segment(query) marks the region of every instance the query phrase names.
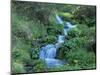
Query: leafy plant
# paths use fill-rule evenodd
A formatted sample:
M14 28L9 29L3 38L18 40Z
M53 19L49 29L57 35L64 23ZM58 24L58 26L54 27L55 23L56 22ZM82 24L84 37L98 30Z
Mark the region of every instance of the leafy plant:
M22 63L14 62L13 61L12 68L12 73L26 73L26 71L24 65Z

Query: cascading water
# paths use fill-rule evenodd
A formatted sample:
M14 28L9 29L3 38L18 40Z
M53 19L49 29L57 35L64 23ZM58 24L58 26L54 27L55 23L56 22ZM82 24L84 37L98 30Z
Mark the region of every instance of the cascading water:
M63 19L62 21L61 17L56 14L56 19L57 23L62 24L63 24Z
M55 58L56 54L56 49L55 45L51 44L49 44L41 48L40 53L40 57L39 55L40 59L50 58L52 58L50 59Z
M63 28L64 32L63 30L64 35L58 35L58 39L56 44L55 45L53 44L49 44L41 48L40 51L39 58L43 60L44 62L45 60L45 62L49 68L54 67L58 67L63 65L64 63L64 62L58 59L55 59L57 50L61 47L65 40L65 36L67 36L68 31L73 28L77 26L73 26L70 22L66 22L65 26L64 24L64 30ZM59 24L63 24L63 20L59 17L61 16L56 15L56 19Z
M64 24L64 30L63 28L64 32L64 35L68 36L66 35L68 35L68 31L71 31L69 30L76 27L76 25L73 26L70 22L66 22L65 26Z
M58 40L58 43L64 43L65 36L63 35L59 35L58 38L57 42Z

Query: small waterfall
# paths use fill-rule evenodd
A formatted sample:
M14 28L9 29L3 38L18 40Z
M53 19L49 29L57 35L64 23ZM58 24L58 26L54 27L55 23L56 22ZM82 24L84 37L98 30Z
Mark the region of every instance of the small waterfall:
M40 59L44 60L42 61L45 61L46 65L47 63L48 68L55 67L59 66L57 65L62 66L63 62L57 59L55 59L56 55L56 53L57 49L55 45L51 44L49 44L41 48L40 53L40 57L39 55Z
M62 21L61 17L59 17L56 13L56 20L58 24L63 24L63 19Z
M54 67L58 67L63 65L64 63L64 62L58 59L55 59L57 50L61 47L65 40L65 36L69 35L67 34L69 30L77 26L73 26L70 22L66 22L65 26L64 24L64 30L63 28L64 32L63 30L64 35L58 35L57 39L58 37L57 42L54 46L54 44L49 44L45 46L43 46L40 50L39 58L45 61L45 62L49 68ZM63 20L57 15L56 14L56 19L59 24L63 24Z
M63 35L59 35L58 38L57 42L58 40L58 43L64 43L65 36Z
M56 54L56 49L55 45L51 44L49 44L41 48L40 53L40 57L39 55L40 59L50 58L52 58L50 59L55 58Z
M63 28L64 34L65 35L67 36L69 31L73 28L77 27L76 26L76 25L73 26L70 22L66 22L65 26L64 24L64 30Z

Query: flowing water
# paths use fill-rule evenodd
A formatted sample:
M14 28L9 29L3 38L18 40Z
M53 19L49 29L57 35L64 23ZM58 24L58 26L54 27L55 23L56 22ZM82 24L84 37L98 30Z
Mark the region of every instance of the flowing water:
M63 65L64 63L64 62L60 60L55 58L56 56L57 50L61 47L65 40L65 35L67 38L68 34L67 34L69 30L77 26L73 26L70 22L66 22L66 25L65 23L63 31L64 35L58 35L57 39L58 37L57 42L56 44L49 44L45 46L43 46L40 50L39 58L43 60L44 62L45 60L45 62L49 68L52 67L58 67ZM59 24L63 24L63 21L60 16L56 15L56 19Z
M56 20L58 24L63 24L63 19L62 21L61 17L56 14Z

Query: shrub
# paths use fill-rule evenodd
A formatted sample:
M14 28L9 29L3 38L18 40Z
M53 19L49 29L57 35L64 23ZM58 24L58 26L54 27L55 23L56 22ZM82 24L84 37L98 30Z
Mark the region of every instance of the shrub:
M54 43L56 41L56 37L54 36L49 36L51 35L47 36L44 40L45 40L45 43Z
M46 72L47 71L47 67L44 61L37 59L39 60L35 60L34 63L34 67L33 71L36 72Z
M26 71L23 64L18 62L13 62L12 65L12 73L26 73Z
M31 60L30 56L31 46L32 45L27 44L23 41L17 38L16 40L17 42L16 41L14 46L13 44L12 53L12 59L16 61L19 61L25 64L27 64L25 63Z
M31 20L29 21L25 19L20 19L24 17L22 16L18 16L17 14L13 14L12 17L12 28L13 26L12 32L12 36L15 36L22 39L26 41L28 40L32 40L34 38L35 39L41 36L44 36L46 33L45 26L41 23L39 22L41 21L35 20Z
M31 55L32 55L32 59L39 59L39 48L34 48L34 50L32 50Z
M47 31L48 35L53 35L54 36L58 34L62 34L63 29L63 25L58 24L54 23L53 24L51 21L50 26L47 27Z
M73 28L75 29L71 29L68 34L68 39L73 39L71 38L79 37L81 33L81 32L82 31L77 28Z
M85 24L87 24L87 26L91 27L95 24L96 20L96 7L94 6L78 6L77 8L73 13L75 19L79 22ZM92 12L92 13L91 14L91 12Z
M65 42L65 46L69 48L70 50L74 50L78 48L84 48L86 44L86 38L84 37L80 38L76 37L76 38L71 39Z
M96 58L95 60L95 54L92 52L87 52L87 50L85 49L79 48L79 49L72 51L68 51L70 52L66 53L66 57L68 57L66 59L68 60L69 64L75 66L73 65L78 65L83 69L91 69L96 67L94 65L96 61L95 62Z

